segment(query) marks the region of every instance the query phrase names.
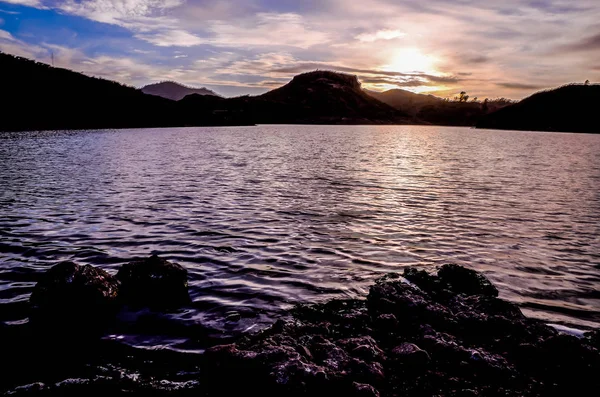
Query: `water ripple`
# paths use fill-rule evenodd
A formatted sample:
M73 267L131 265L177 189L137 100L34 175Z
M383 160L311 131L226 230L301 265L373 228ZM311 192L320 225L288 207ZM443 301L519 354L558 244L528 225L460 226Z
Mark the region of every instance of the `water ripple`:
M502 296L519 304L528 315L576 327L600 326L600 135L535 133L432 127L264 126L260 127L10 133L0 133L0 320L11 325L27 318L27 299L41 272L58 261L67 259L100 266L113 273L131 258L157 253L188 268L193 305L168 315L145 313L124 314L124 340L139 345L201 346L202 334L220 338L270 322L297 301L364 296L375 277L411 265L430 267L451 261L481 270L499 286Z

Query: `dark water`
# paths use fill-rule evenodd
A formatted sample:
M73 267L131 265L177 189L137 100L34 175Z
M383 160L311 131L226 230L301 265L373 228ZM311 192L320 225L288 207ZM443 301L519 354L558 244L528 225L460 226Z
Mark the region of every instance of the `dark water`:
M502 296L520 304L528 315L579 328L600 325L600 135L511 132L432 127L262 126L258 127L59 132L1 133L0 143L0 320L16 325L27 320L27 299L41 271L61 260L98 265L112 272L131 258L157 253L188 268L193 305L174 314L130 313L123 316L126 331L114 336L136 345L168 345L182 349L196 349L200 344L194 336L206 328L211 336L225 336L266 324L298 301L363 296L374 278L409 265L428 267L452 261L484 272L499 286Z

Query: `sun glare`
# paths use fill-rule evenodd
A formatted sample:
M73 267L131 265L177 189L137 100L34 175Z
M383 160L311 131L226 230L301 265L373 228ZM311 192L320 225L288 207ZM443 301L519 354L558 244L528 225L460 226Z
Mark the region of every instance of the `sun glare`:
M435 57L423 54L418 48L406 48L404 49L398 50L385 68L390 71L409 73L412 72L418 72L431 73L436 72L434 68L436 61Z

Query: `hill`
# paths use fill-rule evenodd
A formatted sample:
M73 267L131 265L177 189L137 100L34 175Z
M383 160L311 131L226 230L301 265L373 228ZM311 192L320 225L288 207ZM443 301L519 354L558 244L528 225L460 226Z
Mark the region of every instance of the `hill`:
M137 89L115 82L90 76L11 55L0 53L0 82L4 99L3 114L0 120L0 131L19 130L129 128L180 126L229 125L245 125L259 123L356 124L403 124L415 122L412 117L366 94L361 88L356 76L324 71L306 73L295 77L288 84L260 96L245 96L234 98L224 98L214 95L193 93L178 101L174 101L154 95L148 95ZM162 83L160 87L173 87L172 83Z
M367 94L399 110L406 112L411 116L427 124L455 126L473 126L486 114L512 103L505 99L495 99L482 102L473 101L469 102L464 101L451 101L431 95L419 94L400 89L392 89L387 91L381 92L366 90Z
M166 81L161 83L151 84L143 87L141 90L145 94L157 96L176 101L182 100L185 96L195 94L199 95L220 96L213 91L206 88L194 88L185 86L176 82Z
M396 109L366 94L362 89L356 76L327 71L315 71L295 76L288 84L259 96L245 96L226 99L222 101L211 101L210 105L200 97L191 98L187 97L183 100L191 107L194 102L200 107L212 106L212 110L246 115L258 124L288 123L293 124L399 124L414 123L413 119L406 113Z
M0 84L3 98L2 115L0 119L0 130L31 130L113 128L169 126L180 124L176 103L162 98L146 95L136 89L112 81L91 77L65 69L51 67L46 64L6 54L0 53Z
M397 109L402 109L412 114L416 115L422 107L430 105L437 105L445 101L444 99L431 95L419 94L401 89L391 89L386 91L380 92L365 89L365 92L369 95Z
M2 113L0 120L0 131L74 129L131 128L218 125L246 125L245 121L226 115L203 112L183 106L177 102L156 96L144 94L141 90L108 80L92 77L65 69L52 67L46 64L0 52L0 85L3 98Z
M600 125L596 114L600 100L600 85L589 85L573 84L547 91L539 92L517 103L489 114L477 123L477 128L541 131L600 133Z

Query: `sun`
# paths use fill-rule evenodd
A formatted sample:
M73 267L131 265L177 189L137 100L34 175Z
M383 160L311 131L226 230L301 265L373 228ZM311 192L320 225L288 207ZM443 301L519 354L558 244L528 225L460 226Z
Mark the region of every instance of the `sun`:
M385 66L385 70L406 73L419 72L426 73L434 73L435 71L436 58L435 57L423 54L418 48L405 48L397 51L391 59L389 64Z

